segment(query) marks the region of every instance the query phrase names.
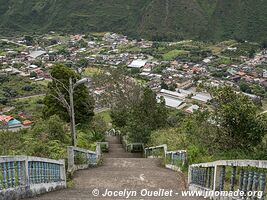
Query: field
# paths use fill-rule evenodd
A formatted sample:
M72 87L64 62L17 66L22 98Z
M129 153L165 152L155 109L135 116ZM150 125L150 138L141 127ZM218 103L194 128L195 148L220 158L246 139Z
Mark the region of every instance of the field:
M184 50L171 50L173 51L169 51L169 52L164 54L163 56L163 60L165 60L169 61L174 59L180 56L183 56L188 55L189 52Z
M102 72L102 70L96 67L88 67L84 69L83 75L85 76L89 76L90 77L96 75L97 75Z

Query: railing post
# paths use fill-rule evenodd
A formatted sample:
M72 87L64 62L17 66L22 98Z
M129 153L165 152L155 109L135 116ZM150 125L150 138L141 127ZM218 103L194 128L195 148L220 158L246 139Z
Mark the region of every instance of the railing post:
M101 154L101 144L99 143L97 143L96 148L96 152L97 158L99 161Z
M75 165L74 160L74 148L72 147L68 147L68 172L72 172L74 168Z
M189 187L192 182L192 168L193 170L192 166L189 166L188 173L188 183Z
M213 184L213 191L219 191L220 189L220 182L221 174L222 166L215 165L214 170L214 175L213 179L214 177Z
M243 186L244 187L243 190L246 194L247 191L248 181L248 173L246 170L244 173Z
M62 160L62 165L60 165L60 180L65 182L66 184L66 179L65 164L65 160Z
M28 157L26 157L23 163L24 163L23 169L24 179L24 184L26 188L30 186L30 181L29 170Z
M244 176L244 172L243 167L240 172L239 185L239 190L242 191L243 189L243 182Z
M236 168L238 167L234 166L233 166L232 170L231 179L230 178L231 182L231 191L234 191L234 188L236 180L236 170L237 172Z
M253 180L254 172L252 171L249 172L248 183L248 191L252 191L253 187Z
M254 191L258 191L258 187L259 183L258 178L258 173L256 172L254 172L254 182L253 180L254 184Z
M263 194L261 200L264 200L264 195L266 184L266 174L265 173L261 173L260 176L260 192L261 190Z

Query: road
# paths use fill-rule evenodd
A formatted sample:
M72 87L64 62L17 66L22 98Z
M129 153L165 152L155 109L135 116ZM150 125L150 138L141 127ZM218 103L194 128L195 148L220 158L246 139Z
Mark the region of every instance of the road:
M28 47L26 45L15 42L7 39L0 39L5 42L14 44L19 46Z

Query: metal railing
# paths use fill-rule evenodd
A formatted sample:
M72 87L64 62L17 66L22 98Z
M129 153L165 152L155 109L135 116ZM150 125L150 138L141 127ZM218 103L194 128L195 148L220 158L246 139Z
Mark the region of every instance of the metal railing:
M250 192L261 192L264 194L266 187L266 179L267 161L249 160L224 160L222 161L217 161L208 163L194 164L189 167L188 177L189 189L192 191L200 190L201 191L242 191L245 196ZM260 199L264 199L263 195ZM243 196L239 198L245 198ZM235 199L240 199L238 198L232 198Z
M0 197L3 197L3 199L14 199L18 198L31 197L43 193L59 189L66 188L65 162L64 160L53 160L44 158L23 156L4 156L0 158Z

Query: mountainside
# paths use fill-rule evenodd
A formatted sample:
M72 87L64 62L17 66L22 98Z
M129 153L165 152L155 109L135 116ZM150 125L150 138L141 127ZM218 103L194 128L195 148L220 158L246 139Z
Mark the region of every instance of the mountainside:
M267 1L263 0L0 0L0 34L7 34L19 32L32 32L63 31L77 33L111 31L124 33L133 36L141 36L150 39L193 39L216 40L232 38L261 41L266 38L267 28Z

